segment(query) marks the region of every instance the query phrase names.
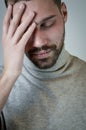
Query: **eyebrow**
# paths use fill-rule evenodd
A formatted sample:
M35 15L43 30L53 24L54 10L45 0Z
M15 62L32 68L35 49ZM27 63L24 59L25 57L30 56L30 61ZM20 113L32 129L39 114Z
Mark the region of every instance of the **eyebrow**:
M56 15L50 15L50 16L45 18L38 23L36 22L34 22L38 25L49 20L50 19L54 17L56 17Z

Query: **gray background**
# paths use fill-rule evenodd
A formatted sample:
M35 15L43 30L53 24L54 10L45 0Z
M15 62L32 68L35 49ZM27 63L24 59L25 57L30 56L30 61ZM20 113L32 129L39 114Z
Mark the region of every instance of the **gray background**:
M65 41L66 49L72 54L79 57L80 58L86 61L86 0L62 0L66 3L68 11L68 20L66 24L66 36ZM2 48L1 43L2 43L1 39L2 35L2 23L3 19L6 9L4 4L4 0L0 0L0 64L4 63L3 62Z

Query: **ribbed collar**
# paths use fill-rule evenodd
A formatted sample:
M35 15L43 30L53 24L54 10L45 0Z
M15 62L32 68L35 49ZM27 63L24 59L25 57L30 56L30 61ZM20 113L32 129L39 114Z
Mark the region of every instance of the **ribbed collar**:
M29 73L34 77L41 80L46 80L58 77L60 74L64 72L69 61L70 57L69 53L64 49L64 46L59 57L55 65L52 67L48 69L40 69L35 66L28 58L25 54L24 59L24 66L26 69L28 73Z

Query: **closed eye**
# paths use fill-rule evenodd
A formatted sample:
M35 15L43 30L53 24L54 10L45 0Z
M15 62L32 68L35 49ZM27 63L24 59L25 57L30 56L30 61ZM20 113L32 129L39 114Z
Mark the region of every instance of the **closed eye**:
M41 30L45 30L51 28L56 22L56 15L55 15L52 17L48 18L48 19L41 22L36 26Z
M40 27L41 30L50 28L51 27L56 23L56 20L50 20L48 21L47 21L41 24Z

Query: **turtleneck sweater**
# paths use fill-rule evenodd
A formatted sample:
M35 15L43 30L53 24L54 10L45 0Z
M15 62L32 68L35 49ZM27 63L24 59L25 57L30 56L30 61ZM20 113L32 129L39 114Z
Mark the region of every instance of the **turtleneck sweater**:
M21 75L20 76L17 80L14 85L7 101L3 109L3 112L7 130L86 130L86 63L78 58L71 55L63 48L63 49L55 65L52 67L48 69L40 69L35 66L26 56L25 54L24 58L24 62Z

